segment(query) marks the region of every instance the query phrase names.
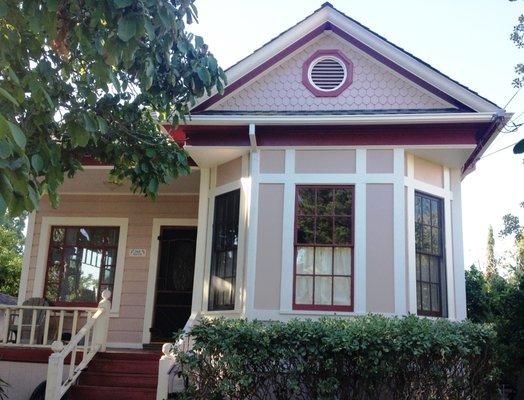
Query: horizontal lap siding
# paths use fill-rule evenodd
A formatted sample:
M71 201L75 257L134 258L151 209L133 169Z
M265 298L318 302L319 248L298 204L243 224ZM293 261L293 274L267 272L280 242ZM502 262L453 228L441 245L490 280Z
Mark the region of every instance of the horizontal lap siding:
M42 217L103 217L128 218L128 234L119 317L111 319L108 342L119 343L141 343L146 296L153 218L197 218L198 196L194 195L160 196L155 202L139 196L114 196L62 195L59 207L54 210L44 197L36 216L33 245L31 253L29 275L26 298L32 297ZM145 248L147 253L145 257L128 257L130 248Z

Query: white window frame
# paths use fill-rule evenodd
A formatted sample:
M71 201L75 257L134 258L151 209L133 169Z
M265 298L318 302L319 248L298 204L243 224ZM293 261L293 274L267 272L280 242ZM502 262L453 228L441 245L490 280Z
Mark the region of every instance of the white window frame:
M52 226L94 226L115 227L119 227L119 234L116 266L114 283L112 297L111 316L118 316L121 301L122 287L127 245L128 227L128 218L96 217L42 217L40 231L38 250L32 296L35 297L43 297L46 276L51 230Z

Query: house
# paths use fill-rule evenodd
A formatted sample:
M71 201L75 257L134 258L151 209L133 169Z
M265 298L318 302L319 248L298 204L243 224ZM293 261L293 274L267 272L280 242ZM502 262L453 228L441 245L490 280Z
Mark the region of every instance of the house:
M466 318L466 308L461 219L461 182L510 117L504 110L327 4L227 70L229 84L222 96L214 92L193 107L191 121L175 129L165 125L166 132L184 143L194 165L190 174L162 188L156 202L130 194L128 185L108 182L108 165L90 165L63 185L60 206L54 210L46 200L30 215L18 306L31 297L46 297L53 305L24 339L22 327L13 343L3 343L0 354L0 375L6 367L21 374L28 367L39 378L19 390L27 397L37 380L45 380L50 342L57 339L67 344L96 311L103 294L110 310L98 313L92 338L94 357L85 373L72 368L70 383L80 376L74 391L97 386L97 393L120 397L112 386L124 386L142 399L153 395L157 377L146 376L139 391L125 373L141 374L140 365L156 364L160 354L138 349L172 340L174 331L190 326L204 316L276 320L334 315L345 317L367 313L440 317L458 320ZM66 351L76 354L77 347L58 344L52 349L67 366ZM90 336L86 334L73 345L84 345ZM109 365L123 367L113 377ZM46 373L61 382L63 375ZM37 367L27 361L41 360ZM103 353L104 346L114 350Z

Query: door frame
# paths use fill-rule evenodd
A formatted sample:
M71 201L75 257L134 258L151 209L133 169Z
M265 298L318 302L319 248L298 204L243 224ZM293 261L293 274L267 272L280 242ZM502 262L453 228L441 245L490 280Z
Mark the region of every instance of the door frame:
M150 250L148 276L147 283L146 302L145 306L143 328L142 343L147 344L151 342L151 334L150 329L152 325L155 302L156 282L158 269L159 247L159 242L158 238L160 235L162 227L197 227L199 221L195 218L154 218L153 220Z

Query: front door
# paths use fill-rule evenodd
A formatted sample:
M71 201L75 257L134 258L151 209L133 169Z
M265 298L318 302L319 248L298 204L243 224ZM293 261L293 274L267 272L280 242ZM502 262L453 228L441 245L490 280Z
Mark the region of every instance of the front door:
M171 341L175 333L184 327L190 315L191 311L196 242L197 231L195 227L162 227L160 236L158 274L157 273L155 304L151 337L152 342Z

